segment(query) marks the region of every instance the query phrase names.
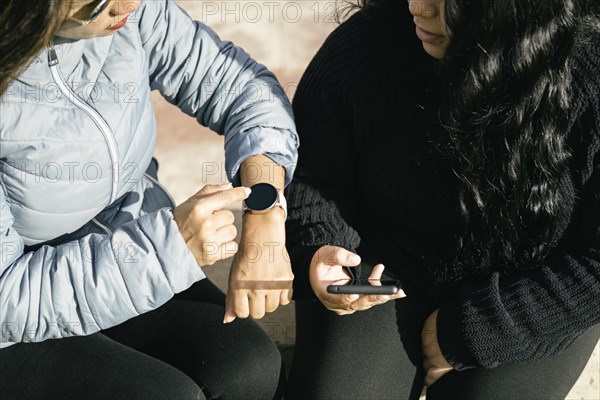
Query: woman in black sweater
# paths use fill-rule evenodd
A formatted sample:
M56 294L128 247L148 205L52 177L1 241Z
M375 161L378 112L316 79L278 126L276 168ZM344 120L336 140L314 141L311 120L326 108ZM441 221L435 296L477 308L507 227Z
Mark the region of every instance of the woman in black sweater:
M518 0L473 2L466 0L411 0L409 4L384 0L369 0L328 38L301 79L294 104L301 145L295 180L288 188L287 246L294 266L297 307L297 344L286 399L376 399L403 398L420 393L424 382L430 399L535 399L564 398L580 375L600 335L600 17L596 5L584 0ZM327 295L329 281L350 276L379 277L383 269L377 262L387 266L383 275L401 279L404 291L395 297Z

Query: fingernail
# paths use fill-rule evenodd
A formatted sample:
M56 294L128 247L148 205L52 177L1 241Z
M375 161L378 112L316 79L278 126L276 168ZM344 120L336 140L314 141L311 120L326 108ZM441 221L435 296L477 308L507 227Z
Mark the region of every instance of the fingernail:
M218 185L219 188L225 188L233 186L231 185L233 184L229 182L227 183L226 183Z
M361 262L361 258L357 255L356 254L352 254L349 259L349 262L354 265L356 265L360 263Z
M250 195L251 191L251 189L247 187L244 187L244 190L247 196Z
M400 290L399 293L400 294L399 298L402 298L407 297L404 291L402 290Z

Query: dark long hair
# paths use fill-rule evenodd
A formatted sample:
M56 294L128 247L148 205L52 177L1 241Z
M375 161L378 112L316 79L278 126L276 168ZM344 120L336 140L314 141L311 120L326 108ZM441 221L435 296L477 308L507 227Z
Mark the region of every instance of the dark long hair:
M0 0L0 96L6 91L10 82L16 78L21 71L31 60L50 40L62 22L63 4L67 0Z
M463 226L457 245L456 270L464 273L499 271L537 266L557 244L555 234L557 217L561 204L560 180L568 170L571 154L567 141L571 105L572 73L571 55L591 10L587 0L518 0L492 1L448 0L446 4L446 22L452 36L442 70L447 84L440 113L440 122L445 131L439 149L447 155L461 183L458 194Z
M597 0L445 0L446 24L452 34L449 47L441 64L442 99L439 115L440 135L432 139L439 151L445 155L459 181L458 200L463 226L457 237L455 262L451 268L443 267L444 279L460 279L467 275L496 271L534 267L542 261L555 245L556 218L561 204L560 181L568 169L572 153L567 144L568 117L571 105L572 71L571 54L586 23L598 16ZM389 0L360 0L362 8L371 9L387 6Z

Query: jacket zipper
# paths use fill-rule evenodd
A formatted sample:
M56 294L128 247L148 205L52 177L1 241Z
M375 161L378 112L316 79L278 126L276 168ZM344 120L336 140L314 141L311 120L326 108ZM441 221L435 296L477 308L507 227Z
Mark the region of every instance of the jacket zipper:
M113 231L108 227L100 222L97 218L93 218L92 221L95 225L96 225L107 234L110 236L112 235Z
M144 174L144 175L155 184L160 188L162 189L169 199L171 203L173 208L177 207L176 206L175 200L173 198L166 188L157 180L153 177L147 173Z
M111 188L111 193L109 205L115 201L117 194L119 178L119 172L117 146L112 131L107 123L97 111L79 98L65 83L60 73L58 65L59 61L52 41L48 47L48 61L53 79L59 88L62 94L68 98L70 102L80 109L87 113L101 131L107 144L111 160L113 180Z

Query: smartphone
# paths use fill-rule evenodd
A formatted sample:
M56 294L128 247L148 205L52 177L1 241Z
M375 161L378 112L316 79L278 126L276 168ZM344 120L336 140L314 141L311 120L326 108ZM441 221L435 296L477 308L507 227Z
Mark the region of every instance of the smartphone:
M397 294L401 287L400 281L396 280L381 280L359 279L354 279L347 282L346 280L342 281L338 284L332 284L327 287L327 292L334 294L366 294L389 295Z

